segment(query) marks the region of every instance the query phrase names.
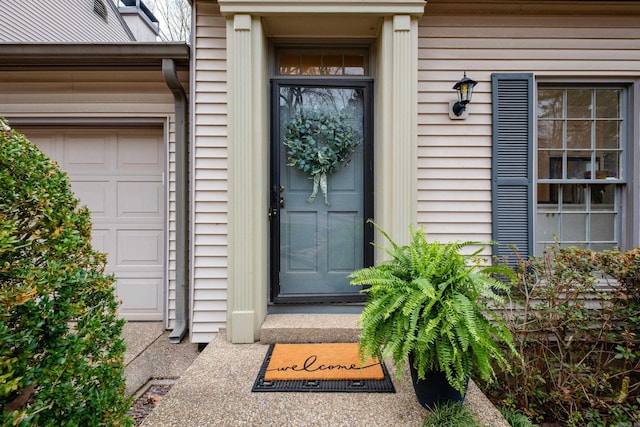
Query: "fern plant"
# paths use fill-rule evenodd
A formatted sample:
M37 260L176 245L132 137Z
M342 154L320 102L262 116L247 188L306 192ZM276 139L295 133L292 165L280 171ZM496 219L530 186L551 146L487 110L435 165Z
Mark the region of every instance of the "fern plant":
M508 362L500 344L517 354L511 334L500 319L487 305L490 301L494 307L505 302L503 295L510 289L508 285L494 278L495 274L513 278L513 272L504 265L478 267L478 251L470 255L462 255L460 250L476 242L429 243L422 227L416 230L410 227L411 239L408 245L399 246L375 222L374 225L391 244L390 249L375 245L391 257L378 265L356 271L350 275L352 285L367 285L361 292L367 293L368 297L361 318L360 355L364 357L382 354L383 358L390 358L397 368L396 373L400 377L406 359L411 352L419 379L424 380L427 371L439 371L444 373L450 385L464 396L468 379L475 374L488 381L495 377L494 365L508 370Z

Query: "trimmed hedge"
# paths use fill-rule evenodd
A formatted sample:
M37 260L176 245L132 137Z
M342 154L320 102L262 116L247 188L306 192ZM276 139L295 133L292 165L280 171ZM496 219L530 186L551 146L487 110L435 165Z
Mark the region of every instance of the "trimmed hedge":
M106 256L92 249L90 214L86 207L80 207L70 188L67 175L22 135L10 129L6 121L0 118L0 418L2 425L27 426L128 426L134 421L126 416L132 400L125 397L124 360L125 345L120 335L124 322L116 316L117 303L112 285L115 278L105 273Z

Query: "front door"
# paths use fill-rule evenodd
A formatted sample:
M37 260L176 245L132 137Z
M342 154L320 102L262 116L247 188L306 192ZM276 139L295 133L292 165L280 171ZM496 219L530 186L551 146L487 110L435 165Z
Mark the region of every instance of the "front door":
M373 172L371 118L371 87L368 81L354 82L298 80L292 81L282 80L273 83L273 116L271 202L271 247L272 251L271 300L275 303L341 303L363 301L364 297L356 286L351 286L347 276L355 270L371 264L373 253L371 227L365 221L372 216L373 196L372 186Z

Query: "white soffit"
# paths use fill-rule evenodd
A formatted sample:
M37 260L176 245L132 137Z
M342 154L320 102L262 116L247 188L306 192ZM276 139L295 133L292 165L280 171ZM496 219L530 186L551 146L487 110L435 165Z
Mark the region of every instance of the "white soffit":
M348 16L324 15L319 16L313 15L299 15L293 16L289 15L287 16L267 16L262 18L266 34L270 37L312 37L317 35L328 36L332 38L364 38L371 39L377 36L382 19L381 17L368 15L362 16L346 15Z

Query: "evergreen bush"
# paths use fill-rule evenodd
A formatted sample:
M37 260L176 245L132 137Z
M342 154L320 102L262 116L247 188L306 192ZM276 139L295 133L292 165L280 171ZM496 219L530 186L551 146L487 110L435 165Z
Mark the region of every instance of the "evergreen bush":
M85 207L80 207L70 188L68 177L49 159L22 135L10 129L6 121L0 118L0 418L2 425L25 426L123 426L133 424L126 414L132 400L125 397L124 358L125 345L121 337L123 322L116 315L117 303L112 285L115 278L105 273L106 257L92 248L90 241L91 227L89 210Z

